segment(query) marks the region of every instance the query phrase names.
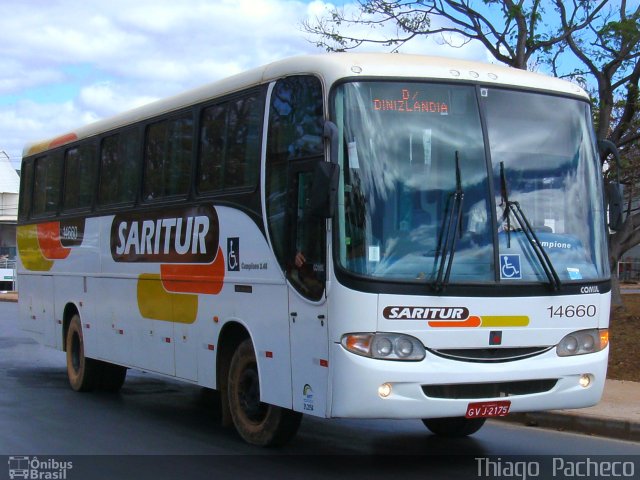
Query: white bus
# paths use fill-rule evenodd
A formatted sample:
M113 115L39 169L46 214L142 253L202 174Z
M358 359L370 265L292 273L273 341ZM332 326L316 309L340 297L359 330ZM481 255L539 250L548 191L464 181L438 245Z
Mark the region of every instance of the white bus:
M233 424L245 441L259 445L281 445L295 433L303 414L324 417L419 419L434 433L452 437L473 434L488 418L518 412L591 406L600 400L606 376L610 295L606 216L600 161L587 94L577 86L557 79L500 66L424 56L371 54L327 54L282 60L27 147L24 151L18 233L21 326L45 344L66 351L69 381L73 390L120 389L128 367L154 372L221 391L224 424Z

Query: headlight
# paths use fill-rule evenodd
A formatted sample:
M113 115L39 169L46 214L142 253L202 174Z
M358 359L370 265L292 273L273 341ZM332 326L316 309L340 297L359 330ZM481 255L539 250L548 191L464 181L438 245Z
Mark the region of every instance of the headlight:
M425 358L426 352L424 347L418 339L404 334L386 333L354 333L344 335L341 340L342 346L350 352L360 355L378 359L396 360L419 361Z
M594 353L602 350L606 348L608 344L608 329L591 329L574 332L564 337L557 346L557 355L562 357Z

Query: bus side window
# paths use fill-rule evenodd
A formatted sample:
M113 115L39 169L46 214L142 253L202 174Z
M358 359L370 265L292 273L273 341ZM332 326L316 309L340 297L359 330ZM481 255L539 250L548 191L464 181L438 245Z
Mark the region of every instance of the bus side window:
M198 189L199 193L217 192L222 190L224 178L224 168L225 134L226 104L210 106L202 111L200 124L201 124Z
M261 96L260 92L253 92L238 98L208 107L202 110L200 124L200 140L198 162L198 174L197 189L200 194L220 193L224 191L251 188L255 188L258 178L260 154L260 138L263 112L260 100Z
M131 204L135 202L138 188L139 174L139 137L137 129L131 129L104 138L101 145L100 158L100 175L98 204L102 205Z
M53 215L57 213L60 199L62 174L62 156L56 153L47 155L36 159L35 164L34 192L33 199L33 212L34 216Z
M19 218L22 222L27 219L30 213L32 200L33 186L33 180L34 162L30 160L24 162L23 165L21 175L21 181L19 205Z
M64 193L63 205L65 211L81 210L89 210L92 206L95 183L96 162L95 153L95 145L92 143L86 143L76 147L72 148L66 151L65 160L65 170Z
M173 196L187 196L189 189L191 174L191 163L193 143L193 120L189 114L182 117L160 121L149 125L146 132L145 139L143 196L144 200L155 200Z

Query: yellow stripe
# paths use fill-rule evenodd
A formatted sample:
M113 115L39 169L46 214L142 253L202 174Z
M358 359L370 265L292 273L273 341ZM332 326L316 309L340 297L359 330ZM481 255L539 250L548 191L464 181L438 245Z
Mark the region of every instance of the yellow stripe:
M167 292L162 285L160 274L143 274L138 277L137 290L137 297L139 310L142 316L149 319L190 324L196 321L198 307L198 296L187 294L176 294Z
M50 141L46 140L47 141L42 141L31 145L25 156L33 155L48 150Z
M481 316L482 322L481 327L523 327L529 325L529 316Z
M17 244L20 257L22 264L27 270L36 271L49 271L55 263L45 258L42 253L38 240L38 236L37 225L28 225L17 227Z

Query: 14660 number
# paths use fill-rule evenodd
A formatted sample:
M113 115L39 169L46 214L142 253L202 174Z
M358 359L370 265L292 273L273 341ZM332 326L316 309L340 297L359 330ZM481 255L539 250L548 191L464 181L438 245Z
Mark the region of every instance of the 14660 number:
M549 318L572 318L595 317L597 313L597 309L595 305L562 305L558 306L550 306L545 309L549 312Z

